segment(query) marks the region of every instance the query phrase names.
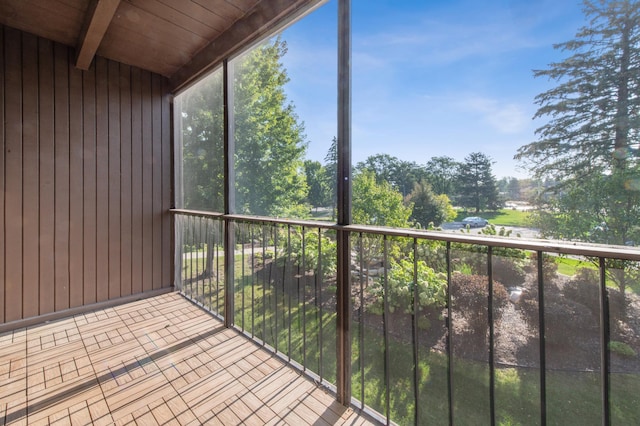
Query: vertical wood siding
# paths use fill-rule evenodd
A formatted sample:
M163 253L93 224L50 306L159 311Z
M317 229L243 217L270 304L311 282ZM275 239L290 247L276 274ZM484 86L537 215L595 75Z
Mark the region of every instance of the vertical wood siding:
M168 210L171 205L171 102L166 79L152 73L98 57L88 71L83 72L73 67L74 49L6 27L0 27L0 189L0 323L26 318L169 286L171 282L171 230Z

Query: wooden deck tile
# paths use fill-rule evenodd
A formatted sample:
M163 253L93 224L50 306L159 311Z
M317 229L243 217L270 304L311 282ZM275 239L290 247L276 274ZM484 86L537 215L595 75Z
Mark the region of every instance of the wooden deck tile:
M224 328L220 321L174 293L134 302L0 335L0 424L90 424L94 425L131 424L197 425L202 424L239 424L252 425L275 424L371 424L356 413L343 407L330 395L237 331Z

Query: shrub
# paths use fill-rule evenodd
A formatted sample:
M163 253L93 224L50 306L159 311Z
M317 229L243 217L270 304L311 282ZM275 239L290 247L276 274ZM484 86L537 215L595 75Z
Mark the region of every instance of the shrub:
M322 273L325 277L335 274L336 270L336 256L337 244L335 240L326 235L320 235L316 232L305 231L304 238L304 251L303 248L301 230L293 227L289 239L281 238L282 244L282 254L279 247L278 260L281 267L288 258L295 264L302 266L304 260L305 270L317 273L319 256L322 255L321 262Z
M391 261L391 266L388 273L387 282L387 301L391 312L400 309L409 314L413 313L415 283L417 283L418 306L420 310L429 309L437 309L446 306L447 300L446 290L447 286L446 275L437 273L422 260L416 261L417 275L417 281L414 277L414 266L413 255L408 259L402 259L398 261ZM384 284L384 277L380 277L368 288L376 297L373 303L373 311L381 313L383 308Z
M595 318L599 318L601 306L600 297L599 271L586 268L580 268L574 278L564 286L563 292L565 297L587 307ZM609 303L610 318L616 320L623 320L625 316L625 299L624 295L620 290L612 288L607 288Z
M518 286L525 282L526 275L524 264L524 259L514 258L501 256L497 256L493 258L492 272L494 280L509 286Z
M527 256L525 251L511 248L495 247L492 251L492 267L493 279L498 282L512 286L520 285L525 282L526 274ZM487 246L477 245L469 245L455 244L455 263L468 265L475 275L482 275L486 274L488 270L487 263L488 259L487 252Z
M543 254L543 263L542 267L543 273L543 278L545 283L549 283L555 280L557 276L558 265L555 260L556 256L551 256L547 254ZM530 255L530 261L526 264L524 269L526 273L537 273L537 253L535 252Z
M615 341L609 341L608 348L611 352L623 357L630 358L636 357L637 354L636 351L627 344L623 342Z
M468 333L474 342L474 344L481 344L486 342L488 327L488 276L474 275L453 274L451 282L451 293L454 307L457 314L465 318L469 327ZM508 293L502 284L494 281L493 286L493 316L494 322L500 321L503 309L508 303Z
M546 285L545 290L545 336L547 343L568 346L598 332L598 322L586 306L563 295L559 288L555 285ZM537 331L539 322L539 293L536 285L523 292L518 306L526 322Z

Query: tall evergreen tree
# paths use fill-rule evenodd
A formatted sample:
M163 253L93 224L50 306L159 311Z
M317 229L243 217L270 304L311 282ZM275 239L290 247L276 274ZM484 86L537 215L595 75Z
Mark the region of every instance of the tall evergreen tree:
M636 1L598 1L584 0L584 12L590 24L580 29L573 40L554 45L555 49L570 53L566 59L549 65L549 69L534 71L535 77L546 77L559 83L555 87L537 96L536 102L540 107L533 118L548 117L549 121L538 129L539 140L519 148L516 158L528 160L537 176L551 175L562 181L581 179L588 175L597 175L624 167L628 159L637 158L640 124L640 4Z
M536 101L539 106L534 118L546 117L548 121L537 130L538 140L520 148L516 157L528 161L537 178L553 178L556 184L547 190L552 195L541 198L545 203L550 200L553 205L562 206L563 214L570 219L566 224L574 229L548 227L542 231L553 237L562 237L568 234L591 241L624 244L633 239L634 227L640 220L638 201L640 197L639 145L640 141L640 3L636 1L600 1L584 0L584 11L589 23L577 32L575 39L553 46L569 55L563 60L550 64L548 69L535 71L535 77L546 77L557 82L555 87L537 96ZM584 190L586 188L607 188L607 203L604 207L584 196ZM540 223L542 227L559 222L546 220ZM607 232L591 232L597 227Z
M468 155L460 165L458 169L457 185L459 197L459 204L464 207L474 208L476 213L486 209L493 210L499 208L499 202L497 184L496 180L492 173L492 160L484 154L479 152L475 152Z

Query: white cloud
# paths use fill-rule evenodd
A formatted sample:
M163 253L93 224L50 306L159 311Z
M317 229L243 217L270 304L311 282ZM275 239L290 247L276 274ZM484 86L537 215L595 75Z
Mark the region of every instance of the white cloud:
M530 112L525 108L518 104L490 98L489 97L462 97L463 101L459 102L459 107L465 110L479 114L482 120L500 133L507 134L517 134L528 130L531 124L530 116Z

